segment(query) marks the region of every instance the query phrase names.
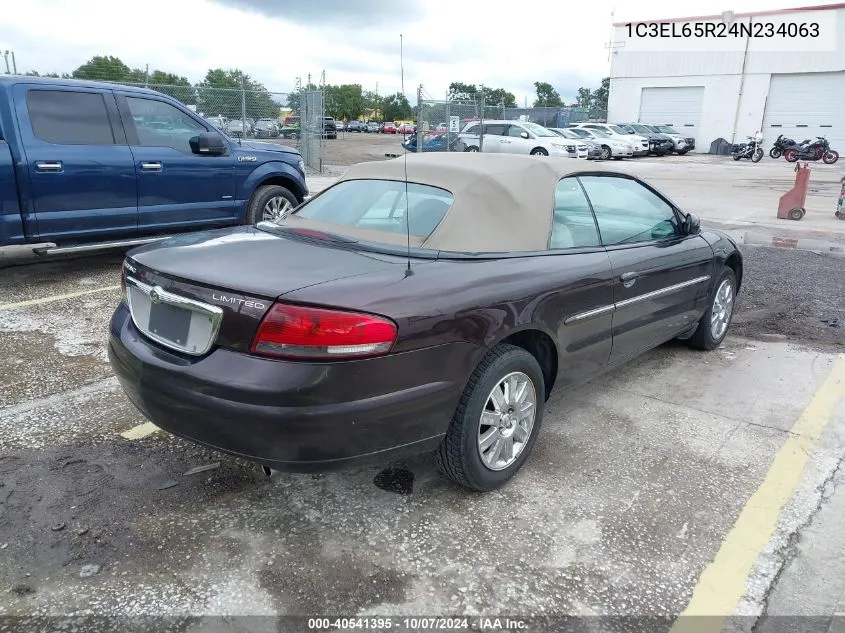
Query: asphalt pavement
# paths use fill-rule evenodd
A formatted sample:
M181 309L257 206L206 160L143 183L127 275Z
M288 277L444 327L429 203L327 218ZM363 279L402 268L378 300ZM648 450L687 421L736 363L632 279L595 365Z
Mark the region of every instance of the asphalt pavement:
M825 584L831 595L819 597L825 556L844 551L841 473L845 404L834 397L842 390L845 343L845 259L786 249L745 247L746 273L734 329L721 349L707 354L671 343L577 390L552 394L539 442L525 468L507 487L489 494L469 493L439 476L430 457L324 475L263 474L259 468L172 437L147 423L122 394L107 363L104 346L108 319L118 300L119 255L4 269L0 279L0 616L98 614L126 619L135 616L251 616L230 630L289 630L273 618L286 615L467 615L477 631L482 615L670 616L652 630L670 630L672 615L708 612L746 614L737 621L751 626L760 614L794 614L811 602L826 617L841 607L842 575ZM536 623L518 630L550 630ZM714 573L734 582L712 583Z

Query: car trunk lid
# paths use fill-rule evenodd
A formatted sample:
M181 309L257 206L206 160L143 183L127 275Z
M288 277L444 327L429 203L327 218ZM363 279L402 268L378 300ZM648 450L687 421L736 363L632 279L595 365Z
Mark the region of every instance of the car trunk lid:
M276 235L246 226L173 237L131 251L125 262L126 287L135 324L144 334L163 345L187 354L202 355L206 341L246 352L262 318L280 296L318 284L407 266L407 259L398 256L349 249L355 240L313 231ZM175 310L157 307L161 303L172 304L175 300ZM187 315L177 312L176 307L200 314ZM183 299L196 303L180 305Z
M277 234L258 230L252 227L239 227L177 236L144 246L129 253L132 261L170 278L196 282L203 285L271 298L311 285L376 271L406 264L403 258L347 248L356 240L314 231L281 231Z

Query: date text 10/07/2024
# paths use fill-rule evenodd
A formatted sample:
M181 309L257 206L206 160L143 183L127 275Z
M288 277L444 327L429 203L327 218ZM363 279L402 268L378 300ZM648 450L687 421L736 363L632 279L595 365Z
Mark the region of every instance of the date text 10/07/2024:
M674 22L652 23L625 23L625 27L629 38L728 38L738 37L759 38L817 38L820 34L820 27L818 23L778 23L764 22L744 23L734 22L730 23L720 22Z
M307 627L312 631L357 630L410 632L443 630L444 631L494 630L513 631L525 629L527 624L525 620L507 617L392 617L376 616L378 617L354 617L340 618L336 617L308 618Z

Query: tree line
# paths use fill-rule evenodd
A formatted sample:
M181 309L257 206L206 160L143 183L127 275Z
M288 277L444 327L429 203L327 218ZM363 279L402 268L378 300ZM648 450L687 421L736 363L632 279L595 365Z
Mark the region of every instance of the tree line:
M549 82L534 82L536 96L533 102L532 107L564 107L568 105L587 109L606 110L609 93L609 85L610 81L609 77L603 79L600 86L594 89L582 87L578 89L575 103L566 104L556 89ZM458 82L452 82L449 86L449 101L483 101L487 106L494 107L514 108L519 107L514 94L502 88L494 88Z
M272 93L261 83L239 69L210 68L201 82L193 84L184 76L161 70L131 68L116 56L95 56L69 73L48 73L41 75L36 71L29 71L26 75L104 81L147 86L197 108L203 115L239 118L242 111L242 90L248 117L278 117L283 107L299 112L301 93L296 91L284 95ZM323 90L324 109L327 115L346 120L364 117L379 120L405 120L414 118L414 109L403 93L383 95L364 89L361 84L319 85L309 83L301 88L307 91ZM505 89L453 81L449 86L448 101L484 102L488 107L518 108L515 95ZM590 109L606 110L609 90L609 78L605 78L597 89L580 87L574 106ZM564 102L557 90L548 82L534 82L536 96L533 107L564 107Z
M27 71L26 76L38 76L112 82L134 85L143 85L174 98L188 105L196 106L197 111L207 116L224 116L230 118L240 118L244 104L248 116L256 118L265 117L278 117L282 106L280 95L274 95L261 83L239 69L209 69L201 82L193 84L185 77L165 71L131 68L118 57L110 56L95 56L69 73L40 73L36 71Z

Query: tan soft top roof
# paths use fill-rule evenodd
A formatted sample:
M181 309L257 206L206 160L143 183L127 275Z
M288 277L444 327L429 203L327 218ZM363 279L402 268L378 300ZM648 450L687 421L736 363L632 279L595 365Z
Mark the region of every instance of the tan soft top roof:
M547 246L551 228L556 184L563 177L596 170L584 169L576 159L500 154L454 152L450 153L413 153L391 160L361 163L351 167L338 182L365 179L405 181L407 172L407 182L439 187L453 193L454 202L434 232L425 240L412 237L410 246L457 252L498 252L544 250ZM335 226L292 215L280 224L321 229L361 239L393 244L406 244L406 236L364 230L345 226L340 230ZM609 173L617 170L601 169Z

